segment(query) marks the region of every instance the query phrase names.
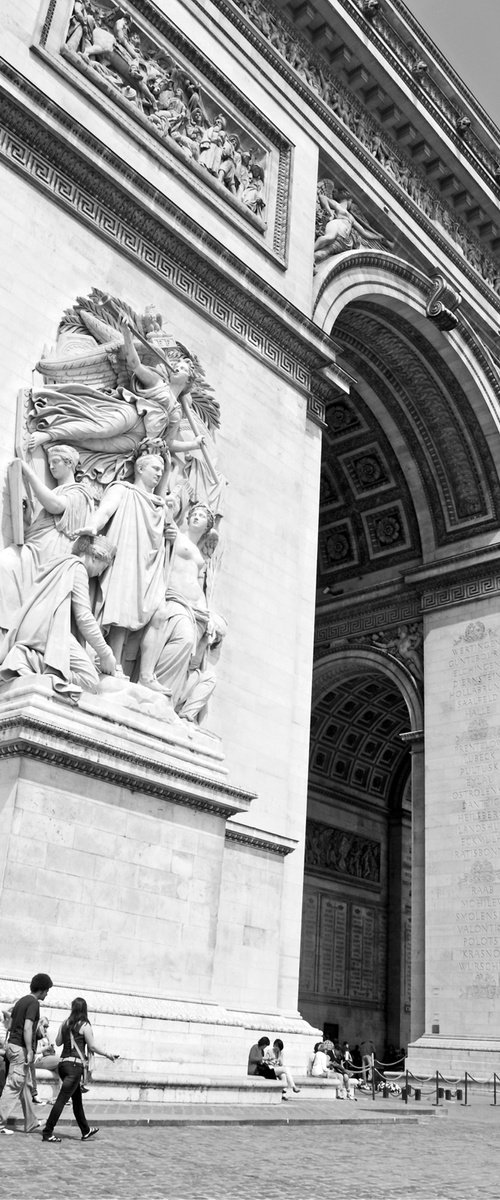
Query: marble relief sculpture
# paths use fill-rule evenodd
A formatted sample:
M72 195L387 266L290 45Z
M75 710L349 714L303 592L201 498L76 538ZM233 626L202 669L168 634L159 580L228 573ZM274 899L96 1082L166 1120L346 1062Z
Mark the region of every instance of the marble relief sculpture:
M43 377L26 399L24 446L17 461L25 486L24 507L38 506L39 512L13 545L0 552L0 610L5 636L0 652L0 681L31 672L52 676L57 691L73 696L80 690L99 691L101 674L113 675L112 690L127 692L126 706L140 705L153 692L163 699L168 719L200 722L215 686L215 664L226 629L225 620L210 608L220 555L220 527L226 481L216 467L215 434L219 424L219 408L196 357L164 330L161 315L150 309L141 317L119 300L95 290L62 315L55 351L43 355L36 368ZM84 645L73 671L68 646L72 619ZM57 609L62 604L58 628L63 659L54 658L55 635L48 608ZM87 601L75 557L80 557L88 577L99 580Z
M75 0L63 52L64 56L101 88L124 101L144 117L153 130L168 144L174 143L189 162L194 162L245 207L261 218L265 205L266 150L250 141L248 134L229 113L218 111L216 103L205 88L186 69L179 60L157 44L117 6L104 0ZM249 173L253 174L253 187L248 187Z
M79 462L79 452L73 447L61 444L50 447L47 454L48 469L57 486L49 488L25 461L21 461L21 467L29 497L34 496L40 506L38 514L25 531L23 545L10 545L0 552L0 627L4 632L8 629L13 614L22 604L41 566L49 559L71 555L76 530L86 522L94 506L89 488L83 483L75 481L75 472ZM27 497L26 509L32 510L32 500Z
M76 700L83 690L94 692L98 691L99 675L96 665L84 646L89 645L96 654L100 673L114 675L116 667L116 661L91 610L88 579L100 577L113 560L114 548L107 539L81 537L74 544L70 556L50 558L41 568L32 587L28 590L25 602L15 615L12 625L0 648L0 680L7 682L14 678L35 674L50 674L56 692ZM82 641L71 632L74 624Z
M337 189L331 180L323 179L318 183L317 198L317 234L314 250L315 270L321 262L346 250L368 246L376 246L383 249L390 249L393 243L381 233L368 224L353 201L349 193L344 189Z

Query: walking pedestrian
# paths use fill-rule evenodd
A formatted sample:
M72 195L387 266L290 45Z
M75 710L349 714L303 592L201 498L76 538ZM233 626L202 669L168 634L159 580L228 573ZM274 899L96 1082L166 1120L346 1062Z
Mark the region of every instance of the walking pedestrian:
M9 1064L9 1072L0 1103L0 1133L10 1135L13 1131L7 1128L5 1123L14 1110L18 1100L20 1100L24 1118L25 1132L29 1133L40 1125L32 1101L30 1068L35 1056L36 1036L40 1015L40 1001L44 1000L53 984L50 976L44 973L39 973L31 979L30 993L20 998L13 1006L9 1039L6 1048L6 1057Z
M61 1088L49 1115L41 1137L44 1142L61 1143L61 1138L54 1134L54 1129L68 1100L72 1100L73 1112L82 1136L81 1140L88 1140L99 1132L98 1127L90 1127L84 1113L82 1097L82 1085L88 1053L97 1054L114 1062L119 1056L107 1052L96 1045L91 1025L89 1021L86 1000L82 997L77 997L73 1000L70 1014L61 1026L56 1036L56 1044L63 1047L58 1072L61 1079Z

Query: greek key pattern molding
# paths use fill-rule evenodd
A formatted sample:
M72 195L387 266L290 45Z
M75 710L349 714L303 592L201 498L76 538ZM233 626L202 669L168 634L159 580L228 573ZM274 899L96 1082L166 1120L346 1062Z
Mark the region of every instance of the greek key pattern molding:
M259 295L237 286L197 253L179 233L146 212L140 202L123 191L36 120L31 113L17 106L10 97L3 97L3 128L0 132L0 154L7 164L22 174L70 213L175 292L186 302L190 303L306 394L309 414L314 422L323 422L324 404L311 392L313 372L326 365L332 356L325 337L324 356L318 345L323 335L288 304L283 304L283 321L259 303ZM239 262L202 230L165 200L164 209L193 239L232 267ZM94 147L97 160L103 157L100 142ZM263 292L258 278L250 280L248 271L245 277ZM315 346L306 341L309 327L313 333ZM303 328L303 342L298 336L297 321ZM269 288L269 299L275 303L277 295ZM143 181L143 190L149 200L148 182ZM90 145L91 138L86 134L85 145Z
M470 602L489 598L494 595L500 594L500 573L486 578L464 580L460 582L454 582L447 585L440 585L431 590L426 589L422 597L421 610L424 614L429 612Z
M420 597L415 594L380 605L368 605L356 612L351 609L346 613L332 619L330 615L319 616L317 620L315 640L321 648L326 642L328 650L330 643L350 638L364 636L395 625L406 623L416 620L421 614Z

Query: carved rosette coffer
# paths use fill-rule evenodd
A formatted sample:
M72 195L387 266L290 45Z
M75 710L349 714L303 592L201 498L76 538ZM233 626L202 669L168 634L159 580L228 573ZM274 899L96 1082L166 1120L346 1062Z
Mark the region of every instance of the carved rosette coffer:
M457 311L462 301L461 293L453 288L445 279L443 275L436 273L433 277L433 290L426 306L426 316L442 331L450 331L458 325L458 316Z

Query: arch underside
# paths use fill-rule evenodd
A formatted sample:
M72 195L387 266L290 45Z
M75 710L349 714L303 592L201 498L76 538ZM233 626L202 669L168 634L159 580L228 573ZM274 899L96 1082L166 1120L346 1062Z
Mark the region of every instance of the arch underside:
M500 515L500 487L488 440L459 379L435 345L401 313L371 300L357 300L343 308L332 330L341 363L356 380L348 396L334 397L327 406L322 465L318 568L319 602L325 588L334 588L337 593L349 581L389 576L473 538L495 534Z
M466 332L446 335L427 319L425 284L412 273L406 300L401 276L393 290L388 271L378 290L376 279L363 279L353 256L352 276L341 265L329 291L324 276L319 288L317 314L334 340L338 364L354 380L348 394L334 394L327 402L322 457L318 547L316 659L313 686L300 1009L320 1026L337 1018L340 1037L374 1036L376 1042L408 1043L410 1026L412 740L421 736L423 725L423 671L420 602L412 583L412 571L469 550L479 550L496 540L500 516L499 441L495 409L498 402L486 362Z

